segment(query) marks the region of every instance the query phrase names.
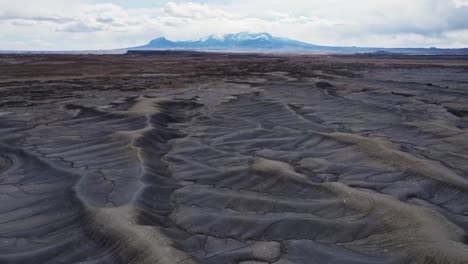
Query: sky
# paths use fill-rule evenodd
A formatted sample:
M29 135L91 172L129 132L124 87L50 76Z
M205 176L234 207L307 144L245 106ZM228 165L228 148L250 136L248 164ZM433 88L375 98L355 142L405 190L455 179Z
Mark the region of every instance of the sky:
M145 44L154 38L163 37L173 40L194 40L213 34L220 34L244 32L268 32L275 36L290 38L319 45L382 47L440 47L451 48L468 47L468 0L280 0L196 0L190 1L126 0L0 0L0 50L75 50L108 49L131 47Z

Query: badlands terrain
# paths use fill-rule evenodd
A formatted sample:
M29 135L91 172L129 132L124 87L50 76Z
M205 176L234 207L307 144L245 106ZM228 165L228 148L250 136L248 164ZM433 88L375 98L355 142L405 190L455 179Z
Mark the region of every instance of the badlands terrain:
M195 263L218 264L319 264L402 263L435 264L468 263L468 57L456 56L350 55L274 55L159 52L150 56L110 55L0 55L0 263L141 263L180 264Z

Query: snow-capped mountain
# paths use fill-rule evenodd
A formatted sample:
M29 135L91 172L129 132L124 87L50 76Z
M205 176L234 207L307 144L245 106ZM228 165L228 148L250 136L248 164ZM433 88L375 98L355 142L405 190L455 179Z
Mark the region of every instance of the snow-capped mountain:
M251 33L241 32L243 33L231 34L227 34L223 35L219 34L214 34L204 38L200 39L200 41L214 40L219 41L239 41L258 40L262 40L273 41L273 36L267 33Z
M146 45L134 48L132 49L183 49L206 50L261 50L268 49L272 50L285 49L297 50L295 49L310 49L318 46L302 42L283 38L274 37L268 33L251 33L241 32L243 33L219 35L211 35L196 41L171 41L165 38L160 38L153 40Z
M260 52L267 51L286 51L340 53L364 53L387 54L395 53L414 54L449 55L458 54L468 54L468 49L449 49L427 48L387 48L365 47L343 47L323 46L315 45L285 38L281 38L273 36L268 33L250 33L242 32L237 34L211 35L201 39L193 41L172 41L163 37L155 39L146 45L124 49L128 50L174 50L223 51L256 51Z

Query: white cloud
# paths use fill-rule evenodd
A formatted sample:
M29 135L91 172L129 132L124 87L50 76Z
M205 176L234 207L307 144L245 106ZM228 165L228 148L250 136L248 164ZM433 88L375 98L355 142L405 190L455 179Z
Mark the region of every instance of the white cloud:
M70 24L57 31L60 31L74 33L88 33L93 32L104 31L104 27L94 26L82 22L78 22L76 23Z
M172 2L168 2L164 8L164 12L168 15L172 17L180 17L194 19L200 19L223 18L232 18L232 15L220 9L213 8L205 4L199 4L190 2L185 4L180 4Z
M84 49L115 48L140 45L156 37L164 36L176 40L196 39L211 34L233 33L243 31L259 32L266 31L276 35L324 45L387 46L430 46L453 47L468 46L468 0L357 0L353 1L345 0L290 0L286 1L274 0L238 0L198 3L178 1L174 2L166 2L156 1L144 8L140 4L138 8L124 7L110 3L97 3L92 0L44 0L40 1L18 0L14 1L0 0L0 33L3 39L0 43L0 49Z
M455 0L455 2L458 8L459 7L464 6L468 6L468 0Z

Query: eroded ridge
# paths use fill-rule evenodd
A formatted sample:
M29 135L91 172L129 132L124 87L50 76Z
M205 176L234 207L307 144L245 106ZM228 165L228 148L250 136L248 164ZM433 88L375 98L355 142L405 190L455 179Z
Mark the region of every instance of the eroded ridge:
M465 179L439 163L420 159L395 149L391 144L381 143L375 139L344 133L315 131L321 125L305 119L287 105L264 99L255 94L240 96L211 113L194 119L184 129L189 136L172 141L173 147L166 157L173 175L180 180L189 182L187 186L177 190L173 196L177 208L170 217L179 228L187 231L204 246L193 254L203 263L219 263L227 259L237 263L245 259L262 263L307 263L312 259L326 263L432 263L464 263L468 257L464 229L434 210L409 204L407 199L415 199L424 186L413 186L418 181L428 181L440 187L435 191L441 196L460 197L462 190L450 189L456 186L464 190ZM260 242L280 243L268 249L274 257L268 259L236 251ZM205 247L206 240L231 245L227 251L213 255ZM412 190L412 197L401 195L402 190L392 190L395 183L405 189ZM184 242L178 242L188 250L195 246L184 237Z
M195 263L190 256L173 247L172 242L159 231L159 223L144 223L143 219L148 215L164 217L169 209L169 197L163 197L164 190L177 187L177 182L171 180L161 159L170 147L167 142L182 135L167 126L172 122L179 122L185 118L185 112L197 107L196 103L189 101L174 101L140 97L132 107L124 111L105 111L77 105L67 105L68 109L76 116L70 120L33 128L24 135L21 144L12 144L8 141L3 142L1 164L3 201L1 229L9 231L2 233L2 252L9 252L0 256L3 263L48 263L69 262L92 263ZM156 205L148 206L155 196L161 199ZM155 179L161 179L158 184L154 184Z
M22 66L0 64L8 78L0 81L0 202L0 263L130 263L285 264L440 263L449 264L468 263L468 123L466 62L459 59L424 58L376 59L371 57L283 56L224 54L175 55L145 58L105 56L80 58L79 64L88 65L86 69L71 69L63 66L77 57L50 58L61 63L47 66L57 71L56 76L30 77L26 69L42 70L49 57L24 57ZM100 60L110 68L96 70Z
M103 110L77 105L66 105L74 118L28 129L15 140L4 140L0 171L2 175L2 195L7 202L2 206L2 238L4 244L1 259L6 262L33 263L38 260L45 263L68 261L86 263L306 263L311 260L341 263L463 263L467 258L466 233L462 226L466 218L454 212L449 214L409 201L423 201L422 188L432 185L439 198L450 199L444 206L448 207L467 190L463 176L440 163L413 156L383 139L336 131L324 122L309 118L296 107L254 93L235 96L213 107L205 108L194 100L173 100L149 97L129 98L126 109ZM395 183L402 188L394 189Z

